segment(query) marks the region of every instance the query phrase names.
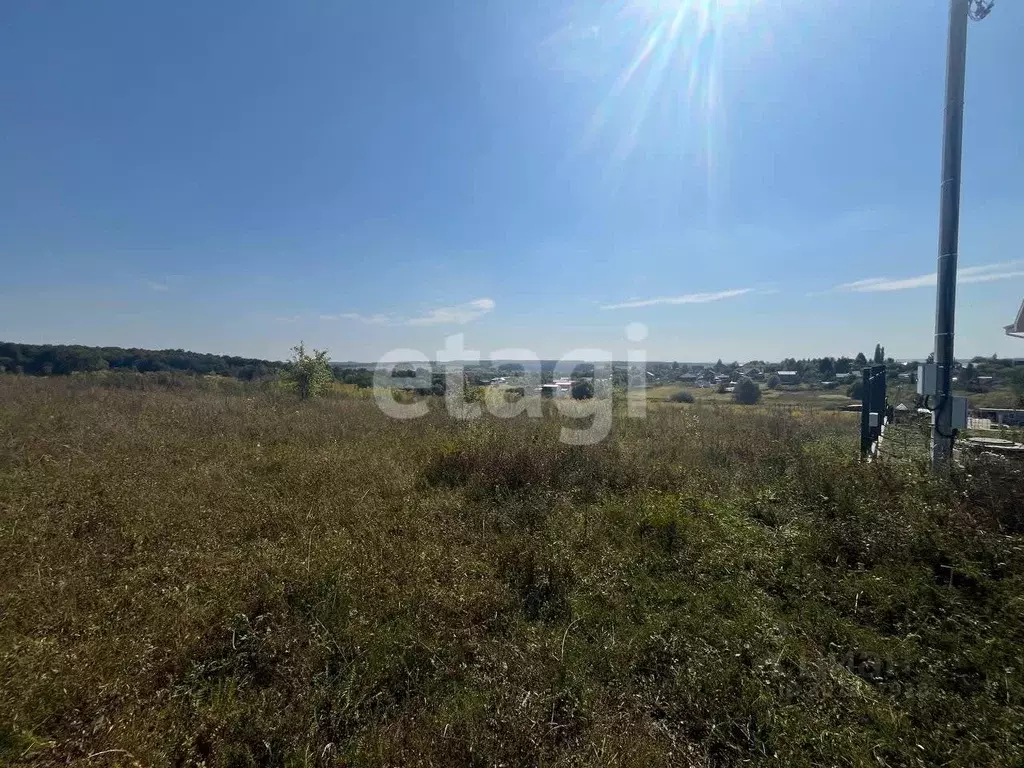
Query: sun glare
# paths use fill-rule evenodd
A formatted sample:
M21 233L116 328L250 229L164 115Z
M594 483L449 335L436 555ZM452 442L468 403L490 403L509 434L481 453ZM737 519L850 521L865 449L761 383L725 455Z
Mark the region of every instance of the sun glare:
M705 18L714 18L720 21L743 21L756 6L760 4L760 0L629 0L626 6L655 17L675 16L681 11L695 13Z
M587 46L606 85L581 138L580 148L589 152L599 143L612 146L606 158L612 167L626 161L644 140L652 123L659 126L649 136L657 142L659 154L671 148L696 160L707 174L709 187L716 167L715 142L717 130L723 123L721 92L722 33L745 35L745 29L762 0L607 0L594 15L590 13L573 28L586 31L586 41L577 36L575 43Z

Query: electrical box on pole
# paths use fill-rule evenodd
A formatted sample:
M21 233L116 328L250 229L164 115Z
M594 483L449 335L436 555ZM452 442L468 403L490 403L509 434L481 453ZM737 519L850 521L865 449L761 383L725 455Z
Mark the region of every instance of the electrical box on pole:
M966 429L968 424L968 401L966 397L957 396L952 398L951 415L951 428L958 430Z
M933 363L927 363L925 364L919 364L917 379L917 394L924 396L932 396L939 393L938 366Z

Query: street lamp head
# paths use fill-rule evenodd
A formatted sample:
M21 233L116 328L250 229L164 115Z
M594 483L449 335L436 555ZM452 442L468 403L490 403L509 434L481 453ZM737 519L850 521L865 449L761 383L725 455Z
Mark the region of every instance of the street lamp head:
M969 0L969 8L968 12L971 19L977 21L982 20L988 16L995 4L995 0Z

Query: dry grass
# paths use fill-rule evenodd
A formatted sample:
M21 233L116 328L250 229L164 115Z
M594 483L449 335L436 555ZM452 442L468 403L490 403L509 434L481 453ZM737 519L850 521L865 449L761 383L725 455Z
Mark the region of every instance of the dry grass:
M556 419L456 422L437 411L416 422L389 421L368 400L342 397L301 405L284 395L236 385L155 386L85 379L8 378L0 381L0 760L17 765L715 765L1020 765L1024 758L1021 644L1024 601L1024 521L1014 468L982 469L941 486L913 469L855 464L855 424L842 414L773 408L653 407L647 421L617 420L613 437L592 448L560 444Z

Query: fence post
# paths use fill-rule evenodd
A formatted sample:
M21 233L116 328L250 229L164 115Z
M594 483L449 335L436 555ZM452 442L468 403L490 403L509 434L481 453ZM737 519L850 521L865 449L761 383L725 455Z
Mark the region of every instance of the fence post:
M871 367L866 367L862 369L862 397L861 420L861 435L860 448L862 460L867 457L871 444L869 423L870 403L870 385Z
M886 369L884 365L876 365L872 367L872 383L873 389L871 399L871 410L878 414L877 424L872 429L872 443L877 442L881 434L883 421L885 417L887 392L886 387Z

